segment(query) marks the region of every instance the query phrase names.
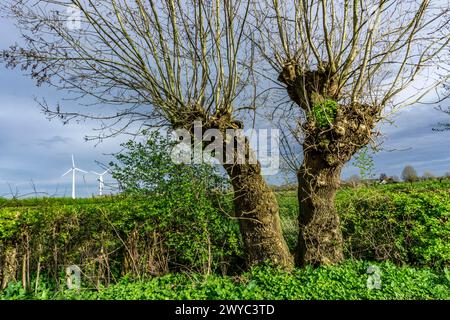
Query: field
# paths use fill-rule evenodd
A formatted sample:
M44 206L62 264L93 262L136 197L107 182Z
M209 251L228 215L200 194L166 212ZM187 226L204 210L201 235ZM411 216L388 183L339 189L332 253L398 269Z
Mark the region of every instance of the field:
M186 194L183 198L169 199L155 195L147 198L113 197L74 200L58 199L0 200L0 283L4 289L0 293L0 299L450 299L450 180L439 181L435 180L411 184L376 185L368 187L344 188L339 191L337 199L345 242L346 261L340 265L298 269L288 272L264 266L243 272L241 242L236 221L230 217L230 203L227 197L220 198L220 205L211 206L196 195ZM291 250L295 247L297 239L297 201L295 191L277 192L281 212L283 232ZM67 290L65 267L75 264L81 268L81 290Z

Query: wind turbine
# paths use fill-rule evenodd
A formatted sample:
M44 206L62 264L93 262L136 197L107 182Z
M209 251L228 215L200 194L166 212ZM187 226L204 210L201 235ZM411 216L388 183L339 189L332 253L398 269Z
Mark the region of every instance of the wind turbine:
M74 157L72 153L72 167L66 173L62 175L63 177L72 172L72 198L75 199L76 197L76 171L78 171L84 173L89 173L85 171L80 169L75 166Z
M98 173L94 171L92 171L90 172L100 177L99 178L98 180L99 182L99 195L101 196L103 195L104 187L104 178L103 178L105 174L109 172L110 169L108 169L102 173Z

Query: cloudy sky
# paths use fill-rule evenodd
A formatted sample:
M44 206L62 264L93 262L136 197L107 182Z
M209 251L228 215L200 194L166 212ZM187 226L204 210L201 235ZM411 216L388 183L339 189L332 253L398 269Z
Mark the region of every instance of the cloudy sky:
M71 164L70 155L75 153L76 165L85 170L102 170L96 162L107 163L112 159L110 154L120 150L119 144L128 138L124 137L107 140L99 144L95 142L85 142L84 137L92 133L96 123L74 123L64 126L57 120L48 121L33 98L42 98L63 99L62 94L48 88L37 88L31 80L21 74L21 70L7 70L0 64L0 196L10 196L12 191L23 195L33 191L32 183L39 192L45 192L51 195L57 194L61 196L70 195L71 177L67 176L62 179L61 174L67 171ZM395 125L383 125L382 130L385 135L382 151L374 155L375 167L375 175L383 172L389 175L400 175L402 168L406 165L413 165L421 175L427 169L438 175L450 171L450 132L435 132L431 129L440 121L450 120L443 113L436 111L432 105L412 106L394 117ZM17 41L15 27L8 21L0 19L0 49L6 48ZM96 177L91 174L85 177L79 176L78 185L79 195L88 196L96 192ZM344 178L359 171L350 164L344 171ZM272 182L283 180L278 177L267 177Z
M71 123L65 126L58 120L49 121L36 103L35 98L51 98L56 101L65 98L62 94L52 89L43 87L36 87L34 83L19 70L9 70L0 64L0 196L10 196L12 192L24 195L35 190L52 195L57 194L62 196L71 194L71 176L60 177L71 167L71 154L75 154L75 160L78 167L87 171L99 171L103 169L96 161L106 164L113 158L109 155L120 150L119 144L126 138L111 139L99 144L95 142L85 142L84 136L96 134L91 130L95 127L95 123ZM11 22L0 18L0 49L4 49L18 41L16 29ZM77 184L78 190L77 194L87 196L97 192L98 185L96 175L79 175Z

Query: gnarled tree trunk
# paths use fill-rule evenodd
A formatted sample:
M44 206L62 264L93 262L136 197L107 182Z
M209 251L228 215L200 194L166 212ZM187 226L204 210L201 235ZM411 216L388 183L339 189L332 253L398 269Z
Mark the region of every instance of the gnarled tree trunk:
M195 136L194 122L200 121L202 135L209 129L216 129L221 136L217 146L221 151L222 157L215 156L228 174L234 191L234 207L235 215L239 222L241 235L244 243L244 252L247 268L269 261L272 265L289 269L293 267L294 261L282 233L278 204L274 193L269 187L262 176L260 164L256 158L248 140L242 133L242 123L234 119L226 109L223 114L208 115L199 105L192 105L188 117L175 124L174 128L186 128L197 141L202 141L203 137Z
M310 118L303 126L306 135L303 145L303 163L297 174L299 186L298 192L299 206L299 240L297 252L297 264L302 265L308 264L312 265L331 264L339 262L343 259L343 249L339 218L335 206L335 195L340 183L341 168L347 163L356 152L368 143L373 134L374 121L378 116L379 110L378 106L356 105L340 105L331 125L324 128L319 126Z
M296 252L296 265L312 265L333 264L343 260L343 244L339 218L335 206L335 194L339 186L341 169L359 149L368 144L374 133L373 130L381 111L381 106L355 102L344 104L338 103L341 94L338 74L333 71L331 65L325 61L321 61L317 70L304 70L291 62L286 64L279 76L278 80L286 84L286 89L290 99L302 109L306 117L302 123L303 143L303 162L297 173L298 178L299 222L299 240Z
M241 234L243 238L245 250L245 256L248 267L267 261L279 266L289 269L293 266L293 260L282 233L277 200L273 192L264 180L261 174L261 169L259 164L237 164L224 166L230 177L232 185L234 189L234 202L236 215L239 220Z
M298 172L298 180L299 186L298 190L299 212L299 234L298 245L296 255L296 264L301 266L306 265L310 265L317 266L337 263L343 260L343 245L342 234L340 228L340 220L334 203L336 193L340 180L341 166L331 166L321 158L320 154L308 152L305 155L304 161Z

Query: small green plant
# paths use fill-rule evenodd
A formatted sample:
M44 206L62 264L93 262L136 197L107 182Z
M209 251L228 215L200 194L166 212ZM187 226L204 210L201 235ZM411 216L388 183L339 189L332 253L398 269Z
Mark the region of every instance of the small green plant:
M329 126L334 120L337 114L338 104L335 100L327 99L323 101L323 102L315 104L312 109L312 112L315 120L321 128L325 128Z
M374 162L372 155L370 151L371 151L369 146L364 146L366 147L361 148L355 156L352 164L356 167L359 168L360 176L363 179L371 179L375 177L374 170L375 167Z

